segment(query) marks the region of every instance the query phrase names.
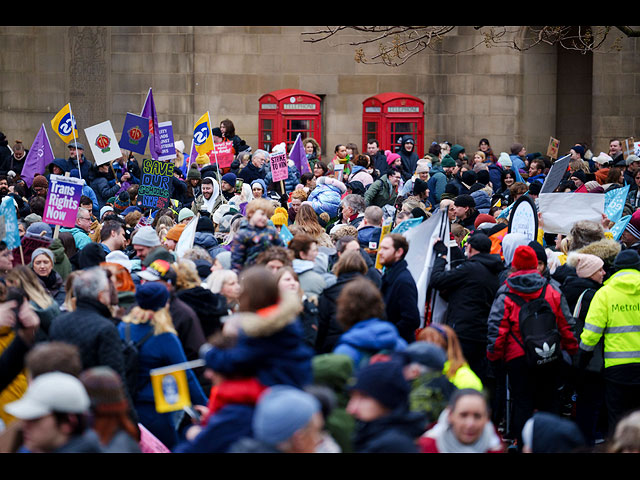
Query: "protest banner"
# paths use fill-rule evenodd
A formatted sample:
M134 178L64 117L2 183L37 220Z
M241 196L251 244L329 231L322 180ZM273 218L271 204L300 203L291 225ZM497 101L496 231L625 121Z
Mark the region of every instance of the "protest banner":
M433 246L438 238L447 244L449 237L449 225L447 209L442 209L437 212L417 226L409 229L403 234L409 243L409 249L405 257L408 269L415 281L418 293L418 308L420 315L420 329L427 324L427 313L431 314L431 321L437 321L446 309L446 303L437 292L428 291L429 282L434 259ZM436 317L432 316L437 312Z
M289 154L289 157L293 162L297 169L300 174L311 173L311 171L304 147L302 143L301 135L299 132Z
M410 229L422 223L423 218L411 218L413 219L408 219L401 222L395 227L391 233L404 233Z
M84 129L92 154L93 154L96 166L111 162L121 157L122 155L114 130L113 130L111 122L108 120L99 124Z
M563 193L558 192L554 193L540 194L538 198L538 208L542 218L542 227L546 233L552 233L568 235L574 223L581 220L588 220L601 223L604 211L605 195L592 193L579 193L573 192Z
M20 239L17 215L13 198L10 196L5 196L0 204L0 240L4 241L8 249L13 249L20 246Z
M56 175L51 174L49 186L42 221L47 224L71 228L75 226L77 214L82 194L82 188L84 183L81 179L73 177Z
M49 248L52 241L50 238L42 236L32 236L28 234L23 236L18 247L13 250L13 266L22 265L28 265L31 261L32 253L38 248Z
M276 152L270 154L270 163L272 175L272 181L275 182L286 180L288 176L287 157L285 152Z
M379 246L383 239L391 230L392 224L386 224L388 225L383 225L381 229L381 232L378 243ZM383 267L381 263L380 264L379 254L379 252L376 256L375 268L382 271Z
M50 164L55 159L50 143L44 124L43 123L31 146L28 153L20 175L27 185L31 188L35 175L44 174L46 166Z
M170 192L170 184L174 167L173 163L145 158L142 162L142 175L141 182L138 193L139 198L138 203L140 206L155 209L163 208L167 206L169 202Z
M196 360L150 370L150 374L156 409L157 413L164 413L178 411L191 406L191 401L186 373L186 370L203 366L206 363L202 360Z
M289 242L293 239L293 235L286 225L282 225L279 233L280 237L285 245L286 246L288 246Z
M623 217L617 222L616 222L614 226L609 229L615 241L619 241L623 233L631 218L631 215L627 215Z
M194 126L193 133L193 144L197 154L205 154L213 149L213 144L209 114L208 112L200 117ZM192 155L190 162L194 161L196 157Z
M51 125L53 130L65 143L69 143L77 139L78 136L76 120L72 113L70 103L68 103L59 111L51 121Z
M141 116L130 113L127 113L125 120L121 137L119 144L122 149L129 150L144 155L149 135L149 119Z
M528 237L531 242L537 240L538 222L537 212L535 202L528 196L523 195L515 202L509 219L508 228L508 233L521 233Z
M176 159L176 152L174 140L172 121L158 123L158 136L160 143L160 152L157 159L162 161Z
M553 159L557 159L558 152L559 148L559 140L552 137L550 137L550 139L547 151L547 156Z
M635 150L635 146L634 137L629 137L622 142L623 157L626 161L627 156L634 154Z
M214 143L214 147L209 153L210 160L215 163L217 163L220 169L229 168L231 164L235 158L235 151L233 146L233 142L225 140L218 143Z
M554 162L545 178L543 185L539 193L551 193L557 188L568 169L570 160L571 160L570 155L567 155Z
M158 160L162 150L162 144L159 132L159 127L156 109L151 87L149 90L142 110L140 116L148 119L148 126L147 130L149 135L148 140L151 159ZM144 150L140 153L144 154Z
M179 259L189 250L193 247L197 225L199 220L200 215L199 213L191 219L183 230L177 242L174 250L176 255Z
M605 192L605 210L604 212L609 220L613 222L617 222L621 219L624 209L626 203L626 199L631 185L627 185L623 187L611 189Z

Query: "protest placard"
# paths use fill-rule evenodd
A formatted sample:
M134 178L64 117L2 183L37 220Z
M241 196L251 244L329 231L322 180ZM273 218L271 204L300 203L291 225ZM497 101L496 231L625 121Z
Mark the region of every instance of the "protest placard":
M141 182L138 193L139 198L138 202L140 206L155 209L163 208L167 206L169 202L170 192L170 184L174 167L173 163L145 158L142 162L142 175Z
M567 155L554 162L545 178L543 185L539 193L551 193L556 189L561 182L569 166L570 159L570 155Z
M272 182L278 182L282 180L286 180L288 176L287 157L285 152L278 152L270 154L270 162L272 174Z
M174 141L173 127L171 121L167 121L158 124L158 138L159 136L161 150L158 159L162 161L166 160L170 160L176 157L176 151Z
M160 413L164 413L182 410L186 407L191 406L191 401L187 379L186 370L203 366L204 360L195 360L193 361L150 370L150 374L155 403L156 411Z
M84 129L85 133L97 166L114 161L122 156L120 147L110 121L106 121L101 123Z
M149 118L144 117L130 113L127 113L124 124L121 138L119 144L121 148L127 150L144 155L149 135Z
M568 235L574 223L581 220L588 220L601 223L605 207L605 194L581 193L572 192L564 193L557 192L551 193L540 194L538 198L538 206L543 222L542 227L546 233L554 233Z
M10 196L5 196L0 204L0 240L4 241L8 249L14 249L20 245L20 239L17 215L13 198Z
M557 159L559 147L559 140L552 137L551 136L549 143L547 151L547 156L553 159Z
M82 189L84 182L78 178L51 174L50 181L43 217L43 222L48 224L71 228L75 226L77 214L82 194Z
M534 241L537 239L538 219L536 207L535 203L531 197L523 195L515 202L509 219L508 230L509 233L520 233L528 237L530 241Z
M31 236L27 234L22 238L18 247L13 250L13 265L15 266L23 264L28 265L31 261L32 253L38 248L49 248L51 243L51 238L45 237Z

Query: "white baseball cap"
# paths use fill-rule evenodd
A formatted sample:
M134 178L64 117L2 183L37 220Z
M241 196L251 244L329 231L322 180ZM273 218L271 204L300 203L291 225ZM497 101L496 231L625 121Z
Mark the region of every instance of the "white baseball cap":
M90 405L90 399L81 381L72 375L56 371L37 376L29 386L25 394L18 400L5 405L5 411L16 418L24 420L31 420L40 418L54 412L82 414L88 412Z

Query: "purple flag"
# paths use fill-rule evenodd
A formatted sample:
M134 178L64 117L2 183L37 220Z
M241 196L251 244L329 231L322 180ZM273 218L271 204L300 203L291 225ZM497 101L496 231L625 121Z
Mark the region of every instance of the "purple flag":
M161 141L158 133L159 129L156 107L153 98L152 90L150 87L141 115L143 117L149 118L149 148L152 159L157 160L162 151Z
M289 157L294 163L301 175L302 174L311 172L311 171L302 142L300 132L295 141L289 154Z
M45 128L43 123L29 151L22 169L21 178L25 180L26 184L31 187L34 177L39 174L43 174L47 165L49 165L54 159L54 155Z

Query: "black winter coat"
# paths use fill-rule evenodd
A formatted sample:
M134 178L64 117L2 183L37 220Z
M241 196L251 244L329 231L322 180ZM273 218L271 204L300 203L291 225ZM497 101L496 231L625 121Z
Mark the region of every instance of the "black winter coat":
M357 421L355 426L353 446L356 453L419 453L415 441L423 434L427 427L427 419L425 415L415 412L410 412L405 408L399 408L384 416L370 422Z
M419 327L420 321L420 316L417 304L418 294L414 279L407 267L407 263L404 259L387 268L381 279L381 290L386 309L386 319L395 325L400 335L409 343L415 341L415 330Z
M446 323L453 328L459 338L469 341L482 342L487 342L487 321L495 295L500 285L498 276L504 267L499 255L479 253L467 260L459 263L452 270L445 271L446 257L436 257L430 279L430 287L440 291L442 297L448 301L447 318Z

